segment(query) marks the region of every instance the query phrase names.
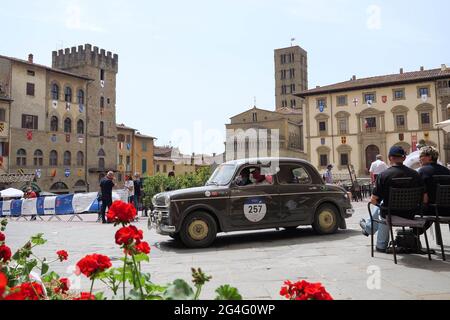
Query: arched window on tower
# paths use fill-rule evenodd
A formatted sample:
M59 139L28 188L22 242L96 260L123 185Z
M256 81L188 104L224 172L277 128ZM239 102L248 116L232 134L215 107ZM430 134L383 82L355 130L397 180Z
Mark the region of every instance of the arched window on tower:
M59 100L59 87L56 83L52 84L51 91L52 100Z
M84 91L80 89L78 92L77 99L78 104L84 104L85 102L84 103L85 99L85 96Z
M50 126L50 131L55 132L59 131L58 130L58 128L59 122L58 117L54 116L51 117Z
M64 122L64 132L67 133L71 133L72 131L72 120L70 118L66 118Z
M66 151L64 154L64 166L71 166L71 153L70 151Z
M84 121L80 119L77 123L77 134L84 134Z
M25 149L19 149L17 152L16 165L19 166L26 166L27 164L27 160L26 156L27 156Z
M72 103L72 89L70 87L66 87L65 90L65 101L70 103L71 101Z
M100 135L102 138L105 134L103 133L105 132L104 129L104 123L102 120L100 123Z
M43 164L43 152L39 149L35 151L34 156L34 166L36 167L41 166L42 168Z

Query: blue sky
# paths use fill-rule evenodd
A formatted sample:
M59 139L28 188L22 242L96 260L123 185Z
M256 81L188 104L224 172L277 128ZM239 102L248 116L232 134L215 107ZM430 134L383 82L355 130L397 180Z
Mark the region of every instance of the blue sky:
M402 67L407 71L418 70L422 64L426 68L437 68L443 63L450 64L450 49L447 19L450 6L449 1L387 0L194 0L187 1L93 0L19 0L11 1L1 0L0 18L3 26L0 54L26 59L28 53L34 53L36 63L51 65L51 50L89 43L119 54L119 69L117 93L117 121L159 138L157 144L179 145L184 153L196 152L205 153L222 152L226 125L230 117L252 107L255 96L257 107L273 110L275 106L274 49L289 46L291 37L309 53L309 88L347 80L354 74L361 77L395 73Z

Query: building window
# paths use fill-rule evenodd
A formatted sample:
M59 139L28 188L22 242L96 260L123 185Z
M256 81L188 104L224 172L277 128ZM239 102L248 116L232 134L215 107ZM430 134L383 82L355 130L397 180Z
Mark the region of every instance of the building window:
M281 80L285 80L286 78L286 70L282 70L281 73Z
M80 119L77 123L77 134L82 134L80 135L84 134L84 121Z
M100 170L104 170L105 168L105 159L103 158L99 158L99 160L98 165Z
M22 117L22 128L25 129L37 130L38 128L38 117L36 116L23 114Z
M290 101L291 107L292 108L296 108L296 100L294 99Z
M118 137L118 142L125 142L125 136L123 134L119 134Z
M363 98L365 104L374 103L376 102L376 94L374 93L365 93L363 96L364 100Z
M35 76L35 71L29 70L27 70L27 75L31 76Z
M289 89L291 89L291 93L295 93L296 91L296 85L295 84L291 84L291 88Z
M50 131L55 132L59 131L58 130L59 121L57 117L56 116L52 116L51 118L50 125Z
M145 142L142 142L142 150L143 152L147 152L148 151L147 142L143 141Z
M156 171L159 172L160 172L160 166L158 163L156 166Z
M281 89L282 93L281 91L282 95L288 94L287 93L287 86L286 85L282 85Z
M100 123L100 136L103 137L104 135L104 123L102 120Z
M119 165L123 165L123 155L119 155Z
M127 143L131 143L131 135L127 135L126 137L126 141Z
M420 98L424 96L430 97L430 92L429 87L422 87L418 88L418 97Z
M295 77L295 69L290 69L290 79L296 78Z
M70 87L66 87L65 90L65 101L71 103L72 101L72 89Z
M16 164L18 166L25 166L27 165L27 161L26 152L24 149L20 149L17 151Z
M50 166L57 166L58 164L58 155L57 151L54 150L50 152L49 163Z
M56 84L52 84L51 94L52 98L52 100L59 100L59 86Z
M324 154L321 154L320 157L320 166L323 167L327 167L328 165L328 155Z
M431 127L431 117L429 112L425 112L421 113L421 123L422 129L430 129Z
M64 166L71 166L71 152L67 151L64 154Z
M84 153L80 151L77 154L77 166L84 166Z
M348 153L341 153L340 158L340 166L344 166L344 167L348 165L349 163L349 157Z
M348 100L347 96L338 96L337 99L337 106L346 106L348 104L347 100Z
M258 120L257 113L253 113L253 122L257 122Z
M394 89L394 94L393 99L396 100L404 100L405 98L405 89L396 89L395 91Z
M320 121L319 124L319 129L320 133L323 133L327 131L326 124L326 122L324 121Z
M339 134L342 135L348 134L348 120L346 119L340 119L339 118L338 123Z
M34 154L34 166L36 167L40 166L41 168L43 165L43 152L40 150L36 150Z
M163 173L167 173L167 165L163 165Z
M29 96L35 96L35 84L33 83L27 83L26 88L26 94Z
M405 115L396 115L395 120L397 131L404 130L406 129L406 122Z
M367 133L372 133L376 132L377 128L377 121L376 117L365 118L365 128Z
M72 131L72 120L70 118L66 118L64 122L64 132L67 133L71 133Z
M79 104L84 104L85 102L85 95L83 90L79 90L78 93L77 97L78 103Z
M147 171L147 161L148 160L144 159L142 161L142 174L145 174Z
M105 80L105 71L106 70L102 69L100 71L100 80L103 81Z
M104 109L105 105L105 99L106 98L102 97L100 99L100 108L103 109Z
M6 110L2 108L0 108L0 120L1 122L5 122L6 120Z

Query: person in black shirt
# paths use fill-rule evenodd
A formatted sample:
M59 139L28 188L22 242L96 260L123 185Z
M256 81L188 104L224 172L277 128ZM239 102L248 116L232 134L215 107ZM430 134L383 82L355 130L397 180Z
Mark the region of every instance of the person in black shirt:
M450 183L450 170L443 166L438 163L439 153L437 149L431 146L425 146L420 151L420 161L422 166L419 170L419 174L423 181L425 185L425 210L424 215L435 216L435 212L433 208L428 204L434 204L436 201L436 192L438 181L432 177L434 176L448 176L448 181L440 181L440 183L446 185ZM442 208L438 211L440 216L450 216L450 212L447 210Z
M115 185L114 180L114 172L110 171L105 178L102 179L100 183L101 195L101 200L102 202L100 214L101 215L102 223L105 224L107 223L105 215L106 211L106 207L107 208L109 209L112 204L112 191Z
M406 158L406 154L403 148L395 146L390 149L389 156L391 167L378 176L371 200L371 204L378 205L382 203L386 208L388 205L390 188L394 186L392 180L396 178L412 178L412 182L407 186L412 188L415 187L423 186L423 182L418 173L412 169L406 167L403 163ZM384 224L375 223L373 231L378 232L376 249L380 252L386 252L389 241L389 227ZM368 236L371 231L371 220L367 221L363 219L359 222L364 235ZM400 216L405 218L412 219L417 212L392 212L393 215ZM381 214L381 219L386 219L387 212L381 212L378 207L373 213L374 219L379 219Z
M143 188L139 173L135 173L133 183L134 181L134 204L137 212L139 212L139 208L142 200L142 190Z

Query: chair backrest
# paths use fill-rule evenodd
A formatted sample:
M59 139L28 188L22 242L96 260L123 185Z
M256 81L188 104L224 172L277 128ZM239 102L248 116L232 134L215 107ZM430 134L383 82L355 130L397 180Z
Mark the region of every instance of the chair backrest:
M439 207L449 207L450 209L450 185L443 185L439 184L437 185L436 198L436 205Z
M388 205L391 210L408 211L414 212L422 207L423 199L424 187L414 187L412 178L398 178L396 179L392 179L392 186L389 193L389 201Z

